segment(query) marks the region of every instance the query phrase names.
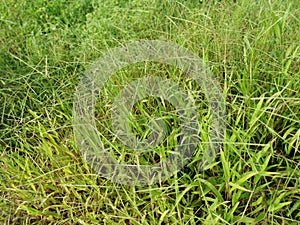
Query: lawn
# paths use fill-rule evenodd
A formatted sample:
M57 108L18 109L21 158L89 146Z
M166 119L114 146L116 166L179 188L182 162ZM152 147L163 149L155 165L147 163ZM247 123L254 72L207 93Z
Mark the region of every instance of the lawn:
M1 0L0 7L0 224L181 224L300 224L300 4L300 0L240 1L210 1L134 0L130 1L72 0L34 0ZM132 106L131 131L141 139L151 136L151 120L160 118L167 131L167 137L161 138L156 151L143 153L137 160L135 153L111 133L113 125L111 110L114 100L127 84L146 76L154 76L171 80L178 85L195 100L199 125L199 142L190 160L181 170L161 182L142 186L124 185L99 175L85 159L76 142L73 127L74 114L73 109L75 92L85 71L110 49L140 40L159 40L174 43L185 48L199 56L214 75L221 88L223 97L226 101L226 129L222 145L214 160L205 170L201 170L201 164L212 127L212 111L204 92L197 84L186 77L184 71L162 63L142 62L127 67L115 73L100 91L95 107L96 127L103 137L103 144L119 162L136 162L144 164L151 164L170 155L170 151L177 146L180 133L178 114L171 103L155 96L143 99Z

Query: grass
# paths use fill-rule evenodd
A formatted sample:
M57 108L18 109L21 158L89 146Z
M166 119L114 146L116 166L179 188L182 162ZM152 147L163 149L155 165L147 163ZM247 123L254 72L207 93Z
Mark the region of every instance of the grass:
M296 0L284 1L186 1L123 1L48 1L2 0L0 6L0 166L0 224L300 224L300 109L300 38L299 34L300 2ZM210 117L207 104L202 92L173 68L150 63L133 66L114 75L107 85L104 93L97 103L97 126L107 138L109 147L127 152L121 143L104 131L111 126L109 110L113 99L126 83L145 75L155 75L172 79L193 95L197 103L202 141L190 162L178 173L161 183L143 187L134 187L119 185L97 175L82 157L74 141L72 126L72 111L74 91L86 69L110 48L139 39L155 39L166 40L182 45L199 55L213 72L223 88L227 112L226 133L221 151L209 169L202 172L198 169L204 144L208 137ZM158 99L146 99L135 105L134 118L138 119L133 130L140 136L147 135L147 123L154 117L168 118L170 134L165 144L172 144L176 137L176 116L171 106ZM155 160L157 155L145 154L145 161ZM159 102L160 108L154 107Z

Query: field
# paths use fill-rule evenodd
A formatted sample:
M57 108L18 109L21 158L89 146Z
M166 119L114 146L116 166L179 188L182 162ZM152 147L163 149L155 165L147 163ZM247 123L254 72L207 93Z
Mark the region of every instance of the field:
M0 212L0 224L155 224L300 224L300 4L300 0L238 1L206 1L140 0L124 1L76 0L34 0L0 0ZM98 129L105 137L105 146L111 150L119 161L126 161L131 153L124 145L106 130L111 127L110 110L113 100L126 84L144 76L157 76L170 79L177 83L195 99L198 114L200 141L190 161L177 173L162 182L143 186L132 186L122 185L100 176L83 157L76 143L72 125L74 94L83 74L100 57L110 49L139 40L160 40L175 43L188 49L200 57L212 72L222 88L222 94L226 102L226 129L221 149L208 169L200 171L201 161L211 128L211 115L204 92L175 68L157 63L139 63L119 71L108 81L97 102L95 115ZM156 153L143 154L138 160L144 164L156 162L158 157L165 157L163 150L176 143L178 132L178 119L172 105L165 101L153 97L139 102L133 106L132 131L141 139L149 130L148 122L154 118L164 118L168 126L169 135Z

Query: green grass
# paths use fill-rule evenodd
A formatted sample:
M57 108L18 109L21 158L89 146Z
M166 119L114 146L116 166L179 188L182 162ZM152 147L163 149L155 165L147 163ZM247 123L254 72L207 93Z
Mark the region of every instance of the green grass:
M300 0L257 1L192 1L110 1L82 0L72 1L60 0L50 1L2 0L0 4L0 206L0 224L300 224L300 47ZM173 68L151 63L132 66L114 75L107 85L104 93L97 103L97 126L107 138L107 146L126 152L126 148L105 130L111 126L109 110L114 96L130 81L146 75L154 75L172 79L192 94L197 103L202 141L190 162L179 172L162 183L144 187L130 187L116 184L98 176L84 160L75 144L72 127L72 112L74 92L85 70L108 49L139 39L157 39L170 41L182 45L199 55L213 72L223 89L227 109L226 133L223 146L215 161L207 171L199 171L201 157L208 135L210 117L206 101L200 89ZM176 115L171 106L158 99L148 99L135 105L133 118L138 118L133 129L140 137L149 133L148 121L155 117L164 117L170 125L169 138L162 144L167 147L176 141ZM147 161L155 161L157 155L148 153L140 157ZM155 101L161 105L155 108ZM116 157L123 157L116 152Z

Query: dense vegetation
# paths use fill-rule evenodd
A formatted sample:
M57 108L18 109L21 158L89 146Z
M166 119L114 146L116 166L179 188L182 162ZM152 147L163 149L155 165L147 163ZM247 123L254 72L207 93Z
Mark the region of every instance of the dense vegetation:
M0 224L299 224L300 218L300 61L300 0L283 1L183 1L135 0L131 1L63 0L46 1L2 0L0 6ZM84 160L75 143L72 128L72 112L74 92L84 72L98 58L110 48L139 39L153 39L166 40L182 45L199 55L213 72L223 89L227 112L226 133L223 146L214 163L208 170L200 172L201 144L188 165L178 173L162 183L144 187L134 187L119 185L98 176ZM198 100L199 118L202 131L209 130L209 113L201 91L179 76L175 69L155 64L142 64L116 74L107 86L111 94L100 99L97 107L98 129L110 123L107 108L124 84L138 76L154 74L176 80ZM166 115L171 106L157 108L154 98L135 107L145 111L145 114ZM111 145L121 145L118 141L108 139ZM207 134L201 133L203 139L207 138Z

